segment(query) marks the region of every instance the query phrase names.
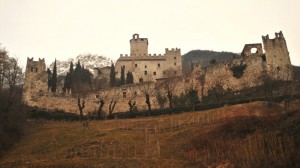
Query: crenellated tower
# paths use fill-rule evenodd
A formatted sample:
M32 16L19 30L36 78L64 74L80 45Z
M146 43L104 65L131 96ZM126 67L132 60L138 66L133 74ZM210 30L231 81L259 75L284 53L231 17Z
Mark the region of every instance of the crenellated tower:
M289 78L288 80L292 79L292 75L293 75L291 63L287 46L285 39L281 30L279 33L275 33L275 38L270 40L269 35L263 36L262 37L266 58L266 61L268 70L275 78L283 80L287 80L287 78Z
M39 96L44 94L48 92L48 76L46 71L45 58L37 60L39 61L34 61L33 58L27 58L27 63L25 73L24 89L23 100L26 102L32 101L33 100Z
M130 41L130 56L136 57L147 56L148 54L148 39L146 38L139 38L139 34L133 34L133 36L131 40Z

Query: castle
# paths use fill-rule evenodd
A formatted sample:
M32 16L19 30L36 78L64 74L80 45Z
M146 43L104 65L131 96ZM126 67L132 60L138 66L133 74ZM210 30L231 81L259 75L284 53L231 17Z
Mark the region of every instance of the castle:
M121 54L119 59L117 61L115 67L116 71L116 75L119 79L121 75L121 67L125 67L125 75L129 71L131 71L134 77L134 83L141 83L149 81L156 81L156 79L173 77L182 75L182 69L181 54L180 49L165 49L165 54L148 54L148 48L149 42L147 38L140 38L138 34L134 34L130 42L130 55L125 54L125 55Z
M145 38L139 38L139 34L134 34L132 39L130 40L131 50L130 56L126 56L121 55L116 64L116 76L120 78L120 70L122 66L125 67L125 72L132 71L134 75L134 82L135 84L101 90L89 94L86 98L86 105L85 112L95 112L99 105L99 99L103 99L106 102L103 108L107 113L110 100L118 101L117 102L114 112L121 112L128 111L128 100L132 100L136 102L138 110L143 110L147 109L145 102L145 91L149 94L153 110L161 107L156 99L157 92L163 95L167 94L165 88L158 82L169 77L173 80L174 86L174 95L179 95L185 92L192 87L198 91L198 97L201 99L208 94L210 89L219 83L225 90L239 90L249 87L257 86L262 84L262 76L269 74L273 79L282 80L292 80L293 74L289 54L284 36L281 31L275 34L275 39L270 39L268 35L262 37L262 43L246 44L241 53L241 58L230 61L218 63L205 68L195 67L193 72L190 75L182 76L181 71L181 55L179 49L166 50L165 55L148 55L148 40ZM31 106L35 106L49 110L62 110L69 112L78 113L77 103L75 98L61 94L52 95L48 90L47 83L47 73L45 67L45 59L40 59L37 61L28 58L26 67L24 93L24 101ZM235 69L239 69L238 74Z

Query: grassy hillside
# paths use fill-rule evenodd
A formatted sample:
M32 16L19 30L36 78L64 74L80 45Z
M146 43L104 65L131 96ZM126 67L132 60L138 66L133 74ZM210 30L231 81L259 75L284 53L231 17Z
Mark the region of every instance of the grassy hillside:
M240 57L239 55L231 52L220 52L205 50L193 50L183 55L182 59L182 63L183 73L185 74L190 73L191 69L191 62L195 62L198 61L201 65L203 67L209 66L212 63L210 63L213 59L217 61L215 62L222 62L236 58Z
M206 167L211 166L264 167L298 167L300 140L300 113L299 100L291 103L291 112L283 113L283 107L279 104L273 104L272 108L267 108L266 102L255 102L224 107L218 109L165 116L123 120L119 119L107 121L90 121L86 127L80 122L31 121L27 122L27 130L24 138L9 151L0 161L0 167Z

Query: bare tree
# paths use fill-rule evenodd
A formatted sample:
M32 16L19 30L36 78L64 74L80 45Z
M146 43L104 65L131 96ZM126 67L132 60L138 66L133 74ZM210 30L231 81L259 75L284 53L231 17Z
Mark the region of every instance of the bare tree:
M15 88L16 84L21 83L23 75L22 73L22 69L19 67L18 63L18 59L16 58L9 58L7 62L5 63L4 64L4 70L3 75L5 79L4 79L8 85L11 91Z
M291 97L291 93L292 91L289 86L293 83L293 79L292 66L290 65L286 65L285 77L283 82L284 82L283 88L283 92L284 106L285 112L288 112L289 108L289 105Z
M162 87L166 94L166 96L168 99L170 111L170 113L172 113L173 105L173 97L176 87L176 86L178 82L178 78L170 78L168 79L162 83Z
M134 110L135 106L136 108L136 103L135 99L137 95L137 92L133 91L130 91L126 94L129 96L127 96L129 100L128 101L129 108L129 112L132 114Z
M113 117L112 112L113 114L114 109L118 99L118 96L120 96L116 90L115 92L111 94L109 100L110 98L109 105L109 110L108 108L109 113L108 118L112 119Z
M144 95L146 100L145 101L146 105L147 103L148 111L148 116L151 116L151 102L150 98L151 94L150 85L151 84L147 83L145 85L144 83L143 89L142 91Z
M221 106L222 102L223 95L225 94L225 89L223 87L223 80L220 78L219 78L216 80L215 81L212 87L208 92L208 95L210 95L214 96L215 100L216 100L219 107Z

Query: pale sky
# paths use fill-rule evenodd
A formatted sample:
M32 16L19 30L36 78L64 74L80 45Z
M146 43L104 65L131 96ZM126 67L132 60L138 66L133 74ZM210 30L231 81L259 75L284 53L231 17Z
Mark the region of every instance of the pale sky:
M229 51L240 53L245 43L262 43L261 36L269 34L270 38L274 38L274 33L282 30L286 40L293 65L300 65L300 48L299 44L300 34L300 0L294 0L179 0L0 0L0 42L9 52L10 56L17 56L25 68L27 57L45 58L48 65L56 59L61 60L66 60L77 55L87 53L102 55L117 60L120 54L130 54L129 41L134 33L138 33L142 38L149 38L149 54L163 54L166 48L181 48L182 54L194 49L202 49L220 51Z

